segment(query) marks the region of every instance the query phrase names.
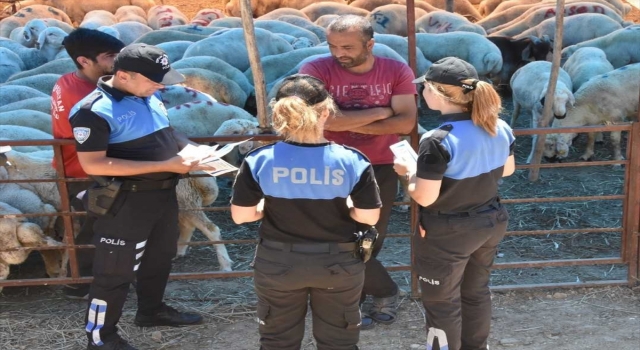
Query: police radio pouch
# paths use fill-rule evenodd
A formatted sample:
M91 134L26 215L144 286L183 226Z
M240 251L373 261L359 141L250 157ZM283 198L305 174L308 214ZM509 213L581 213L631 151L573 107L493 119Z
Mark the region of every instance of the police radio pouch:
M121 191L122 181L114 179L110 179L100 176L94 176L90 177L99 185L87 189L88 206L87 210L95 215L106 216L110 214L110 210Z

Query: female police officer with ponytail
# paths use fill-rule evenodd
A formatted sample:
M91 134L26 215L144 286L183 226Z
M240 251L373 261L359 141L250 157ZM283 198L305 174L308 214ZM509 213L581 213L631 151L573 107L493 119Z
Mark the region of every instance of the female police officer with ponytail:
M309 299L313 315L313 331L319 350L357 350L360 322L359 301L364 281L364 265L360 257L356 255L356 222L372 225L379 219L381 203L371 164L363 154L356 150L329 142L323 136L323 125L326 120L333 117L337 109L331 97L320 80L308 75L298 74L285 79L272 102L274 127L286 140L251 151L246 157L234 182L231 210L233 220L238 224L263 219L259 231L260 240L254 263L254 284L258 296L257 317L259 325L261 350L300 350L305 328L304 321ZM349 196L353 205L346 204Z
M490 84L478 80L477 72L470 64L457 58L449 57L435 62L423 77L416 79L413 83L425 83L423 95L429 107L442 113L440 127L424 134L421 140L417 164L409 164L397 159L394 167L397 173L409 179L409 194L420 206L420 233L413 236L413 251L422 292L422 300L426 311L428 348L456 350L463 349L487 349L491 318L491 303L489 287L490 271L498 245L506 232L508 215L504 207L500 204L497 189L499 178L513 174L515 167L513 148L515 139L509 126L497 116L502 106L500 97Z

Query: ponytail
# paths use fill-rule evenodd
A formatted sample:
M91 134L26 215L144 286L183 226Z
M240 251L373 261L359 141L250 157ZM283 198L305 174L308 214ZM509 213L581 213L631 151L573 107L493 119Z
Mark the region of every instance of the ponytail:
M296 96L290 96L284 97L276 101L272 100L271 105L273 113L272 117L274 129L288 140L294 139L300 141L316 141L323 137L323 126L318 121L322 113L327 110L332 118L336 113L337 108L330 97L321 102L314 105L310 106L301 98Z

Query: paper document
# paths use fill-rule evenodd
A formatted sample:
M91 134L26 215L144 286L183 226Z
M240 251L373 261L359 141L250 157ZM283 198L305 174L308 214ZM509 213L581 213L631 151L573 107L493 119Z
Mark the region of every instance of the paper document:
M411 146L406 140L404 140L389 146L390 149L396 158L402 159L406 162L417 163L418 156Z
M225 155L232 151L234 147L250 140L251 139L246 140L227 144L221 147L220 145L212 146L207 146L203 145L197 146L190 144L181 150L178 154L184 158L190 160L199 160L199 167L204 168L202 170L212 176L217 176L226 173L236 171L238 168L221 159Z
M4 153L8 152L12 150L11 146L0 146L0 153Z

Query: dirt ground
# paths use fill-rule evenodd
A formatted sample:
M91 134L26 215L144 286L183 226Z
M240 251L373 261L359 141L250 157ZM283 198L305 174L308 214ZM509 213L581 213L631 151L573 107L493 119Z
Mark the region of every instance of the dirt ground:
M604 287L566 290L537 290L493 293L494 312L490 342L491 349L585 350L597 349L640 350L640 288ZM250 277L214 280L173 281L167 286L166 299L171 305L203 313L207 322L201 326L178 329L167 328L139 329L132 324L135 311L135 293L131 293L120 326L122 335L141 349L228 350L258 349L259 345L255 315L255 298ZM6 288L0 296L0 350L53 349L83 349L85 342L82 320L86 303L65 300L58 286L44 287ZM502 198L519 198L623 194L624 169L607 166L570 169L542 169L539 182L528 183L526 171L520 170L501 185ZM525 230L620 227L622 218L622 201L614 200L557 203L513 204L508 206L511 216L509 231ZM501 244L497 263L536 260L617 257L620 250L620 231L603 234L595 233L506 237ZM361 332L360 349L368 350L425 349L424 314L420 302L405 294L401 304L398 322L390 326L377 326L374 330ZM566 282L585 282L626 279L627 271L624 265L604 265L535 269L496 269L492 274L492 286ZM188 257L175 261L174 272L192 272L215 271L219 267L212 247L191 247ZM225 211L207 214L221 228L224 239L255 239L256 225L235 226ZM389 238L380 257L386 265L407 265L410 259L408 238ZM10 279L43 277L42 261L35 252L24 265L12 266ZM190 17L202 8L222 8L223 0L164 0L165 4L175 5ZM236 271L248 270L253 254L253 246L233 244L227 246ZM409 233L409 215L394 208L389 231L395 233ZM528 137L519 137L515 154L520 165L527 157L531 144ZM227 206L229 198L229 178L218 180L220 194L214 206ZM410 273L395 272L391 275L404 291L410 291ZM582 134L574 143L569 161L576 161L587 139ZM596 160L611 160L611 145L596 145ZM315 349L309 317L303 349ZM432 114L422 113L419 123L428 128L437 124ZM504 111L501 116L507 121L512 110L510 98L504 95ZM627 19L640 23L640 10L634 9ZM529 119L523 114L515 126L526 127ZM195 234L194 240L205 240L201 234Z

